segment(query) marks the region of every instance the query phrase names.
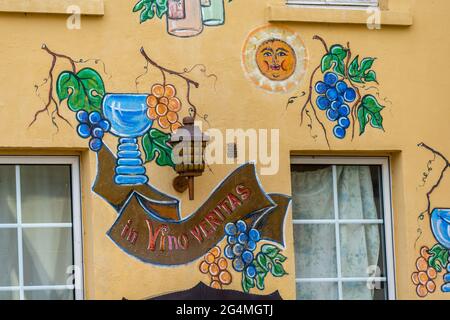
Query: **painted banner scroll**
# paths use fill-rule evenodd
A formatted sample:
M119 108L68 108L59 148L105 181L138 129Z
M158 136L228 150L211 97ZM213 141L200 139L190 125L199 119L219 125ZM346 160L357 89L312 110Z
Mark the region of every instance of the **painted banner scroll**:
M121 248L127 253L144 262L161 265L180 265L194 261L203 256L213 247L219 243L225 236L224 226L228 223L243 220L250 226L259 230L262 239L274 242L284 246L284 220L290 201L290 197L277 194L266 194L262 188L257 177L255 165L251 163L243 165L235 170L217 186L203 205L195 212L185 219L180 219L178 200L171 198L160 193L147 184L136 187L130 186L121 186L113 183L116 158L106 146L98 154L98 167L97 178L92 189L112 205L118 212L119 216L107 235Z

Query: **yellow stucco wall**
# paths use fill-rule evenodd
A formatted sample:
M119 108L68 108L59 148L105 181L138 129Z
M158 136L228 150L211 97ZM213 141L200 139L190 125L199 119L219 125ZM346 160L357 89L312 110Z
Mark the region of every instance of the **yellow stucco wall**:
M139 25L138 14L131 13L134 1L104 0L105 16L82 16L80 30L66 29L66 15L0 12L1 49L0 54L0 149L2 154L75 154L81 156L83 226L84 231L85 295L88 299L135 299L188 288L206 279L197 269L198 261L179 267L161 267L145 264L125 254L105 234L116 219L116 211L90 190L96 171L95 153L88 152L85 140L80 139L73 128L59 121L59 132L52 126L50 117L44 112L33 126L28 127L36 111L42 107L42 101L35 93L35 85L41 83L48 73L51 57L40 49L43 43L56 52L67 54L74 58L99 59L105 64L107 73L104 78L108 92L136 92L135 78L143 73L145 62L138 51L142 45L154 60L167 67L178 70L201 64L218 77L217 84L196 69L191 75L202 84L191 94L201 113L207 114L213 128L280 128L280 170L278 175L261 177L265 191L290 194L290 153L338 155L343 154L361 155L376 154L391 156L393 197L397 294L399 299L416 299L415 288L409 279L419 252L414 247L419 225L424 229L420 244L431 245L435 243L426 221L418 223L416 218L426 205L424 194L427 189L418 187L430 154L416 147L419 142L426 142L450 157L449 133L448 128L450 113L447 104L450 42L448 38L450 2L444 0L390 1L397 10L412 10L414 23L410 26L382 26L381 30L369 31L364 24L341 24L298 22L276 22L275 26L288 27L301 37L310 56L306 77L295 92L307 90L307 80L323 54L323 47L311 38L317 34L326 39L329 44L350 42L353 49L362 55L377 57L376 64L381 94L391 101L384 112L384 131L371 129L353 141L330 139L331 150L320 135L316 140L312 138L307 127L299 125L301 101L285 109L286 101L293 93L268 93L257 87L246 78L241 63L241 54L244 41L252 30L267 23L267 3L262 0L236 0L226 4L226 24L218 28L206 28L200 36L184 39L168 36L164 20L155 19ZM215 165L196 181L196 201L188 201L187 194L177 195L171 184L174 174L172 169L149 164L147 170L152 184L163 191L181 198L184 218L202 204L210 192L235 166L229 165ZM294 253L290 212L286 222L287 256L286 268L289 275L281 279L267 278L265 294L278 289L284 298L295 299L295 284ZM433 207L450 206L448 194L450 183L448 178L433 196ZM160 72L151 68L139 87L141 92L149 92L152 81L160 81ZM64 106L60 112L76 126L75 115ZM447 295L437 291L430 299L448 299ZM240 281L235 281L229 288L240 289ZM69 65L58 62L57 69L61 71ZM107 144L115 146L115 138L107 137ZM429 179L438 179L434 171ZM40 93L45 100L45 90Z

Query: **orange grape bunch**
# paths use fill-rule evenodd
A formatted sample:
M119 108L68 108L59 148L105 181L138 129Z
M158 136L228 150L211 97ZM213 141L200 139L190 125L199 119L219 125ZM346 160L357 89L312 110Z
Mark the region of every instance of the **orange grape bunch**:
M420 249L420 257L416 261L416 266L417 272L412 273L412 281L416 286L416 292L418 296L422 298L426 297L430 293L434 293L436 289L436 285L434 281L437 276L437 270L430 266L429 265L428 261L431 256L429 252L429 248L425 246Z
M199 268L202 274L210 274L210 287L217 289L222 289L223 286L231 284L232 280L232 274L227 270L228 266L227 260L223 257L221 257L221 251L220 247L214 247L205 255L204 260L200 263Z
M181 125L178 114L182 106L181 101L176 96L176 88L170 84L165 85L159 84L154 84L151 90L151 94L146 99L148 110L147 115L151 120L155 120L162 129L170 129L171 132L175 132Z

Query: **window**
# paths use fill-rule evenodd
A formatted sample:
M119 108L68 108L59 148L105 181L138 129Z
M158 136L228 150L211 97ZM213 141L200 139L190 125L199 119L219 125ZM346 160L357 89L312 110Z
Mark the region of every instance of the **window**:
M287 4L297 5L301 4L302 5L310 5L331 6L357 6L361 7L378 6L378 4L379 0L286 0Z
M39 299L83 299L83 293L81 225L78 157L0 157L0 296L0 300L17 299L24 300Z
M296 272L297 299L353 300L355 299L373 300L395 299L395 289L392 232L391 227L390 184L388 158L336 158L314 157L294 157L291 161L291 169L293 208L293 220Z
M74 5L79 9L81 15L87 15L104 16L104 0L73 0L69 1L53 0L11 0L9 1L0 1L0 12L19 12L32 13L55 14L72 14Z

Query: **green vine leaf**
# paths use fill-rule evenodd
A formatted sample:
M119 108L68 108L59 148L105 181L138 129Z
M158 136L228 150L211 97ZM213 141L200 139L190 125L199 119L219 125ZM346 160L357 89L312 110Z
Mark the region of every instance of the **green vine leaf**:
M167 144L171 138L170 134L166 133L152 127L142 138L142 146L144 150L146 158L146 162L150 162L156 159L156 163L160 166L167 166L176 167L172 160L172 152L173 148Z
M274 259L274 261L276 261L285 262L287 259L287 257L280 253L276 255Z
M268 257L271 259L273 259L279 254L280 250L275 246L270 244L266 244L262 246L261 251L263 253Z
M261 266L258 262L257 260L255 261L253 261L253 265L255 266L257 274L258 273L267 273L268 271L269 270L262 267Z
M70 110L75 111L84 110L88 112L97 111L101 111L101 105L103 97L105 94L105 89L103 81L98 72L90 68L85 68L76 73L69 71L65 71L60 74L57 80L56 87L56 92L60 102L67 99L67 104Z
M349 67L348 73L351 81L358 83L373 82L377 82L376 77L376 73L371 69L376 58L364 58L359 64L359 56L356 56L351 63Z
M257 254L256 259L252 263L256 270L256 277L250 281L245 282L244 278L246 277L245 272L243 274L243 279L242 286L244 290L251 288L255 286L260 290L264 290L265 286L265 278L269 272L276 277L281 277L287 274L282 264L287 259L284 255L280 253L281 250L275 246L270 244L266 244L261 247L261 251Z
M245 293L249 293L250 290L255 287L255 279L248 277L244 271L242 274L242 286L243 290Z
M340 59L337 56L329 54L325 55L322 59L321 67L322 73L326 72L328 70L332 69L338 74L342 76L346 75L345 74L345 65L344 61Z
M330 53L338 57L339 59L344 60L347 56L347 51L349 50L345 49L342 45L333 45L330 49Z
M378 83L377 78L376 72L372 70L370 70L364 77L365 82L374 82Z
M367 124L370 124L374 128L384 130L383 125L383 118L381 112L384 108L377 100L373 95L367 95L362 98L361 104L358 108L357 113L358 119L360 126L360 135L362 135L365 131Z
M160 18L161 19L165 13L166 14L168 11L168 4L167 0L156 0L156 13L159 19Z
M430 266L434 268L437 272L441 272L443 267L445 269L448 263L449 255L449 250L445 248L439 244L434 245L429 251L429 252L432 256L429 258L428 262Z
M145 7L142 11L140 15L140 23L142 23L153 18L154 16L154 12L151 6L147 7Z
M375 58L367 57L369 58L364 58L361 62L360 70L361 74L363 74L365 75L367 71L371 69L375 60Z
M277 277L281 277L287 274L283 266L280 262L274 262L271 267L271 272L273 276Z
M328 70L332 67L333 59L333 55L329 54L325 55L324 55L321 62L321 69L322 73L323 73Z
M265 288L265 278L267 274L268 273L257 273L256 278L256 287L260 290L264 290Z
M143 9L147 2L150 2L147 0L140 0L133 8L133 12L141 11Z
M140 23L153 19L155 15L159 18L161 18L167 13L168 9L168 0L139 0L133 8L133 12L141 11L140 16Z
M341 76L345 76L345 63L344 61L348 54L347 49L340 45L333 45L330 49L329 53L323 56L321 63L321 69L322 73L332 69Z
M265 254L261 252L257 255L257 262L264 272L268 272L269 270L269 262Z
M356 56L351 63L349 67L349 76L351 77L355 77L359 75L359 56Z

